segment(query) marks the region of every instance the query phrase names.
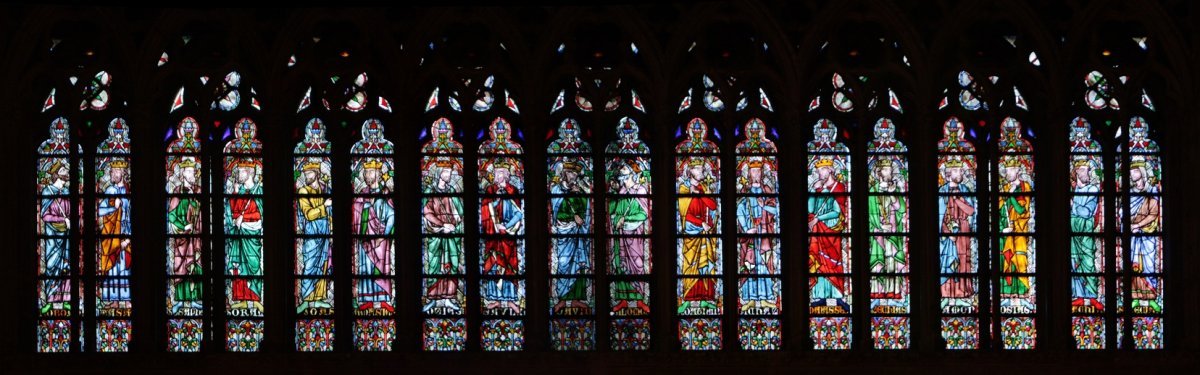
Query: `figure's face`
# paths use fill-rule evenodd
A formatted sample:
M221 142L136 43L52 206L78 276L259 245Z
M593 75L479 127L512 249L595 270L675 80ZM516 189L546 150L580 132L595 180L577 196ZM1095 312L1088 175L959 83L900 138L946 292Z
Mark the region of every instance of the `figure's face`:
M568 185L573 185L576 181L578 177L578 172L568 169L563 171L563 178L564 182Z
M363 176L364 181L366 182L368 186L373 187L378 186L381 170L379 169L369 168L364 171Z
M947 169L948 179L953 182L957 184L962 182L964 177L963 175L963 171L961 167L951 167Z
M1142 168L1135 168L1130 171L1130 177L1132 182L1140 184L1144 182L1144 176Z
M750 168L749 171L750 180L753 182L760 182L762 179L762 175L763 171L762 168Z
M1020 166L1009 166L1005 168L1005 176L1008 181L1012 182L1017 181L1020 174Z
M619 178L621 185L627 188L631 188L634 187L636 182L632 170L627 166L623 166L620 171Z
M821 167L817 169L818 176L820 180L825 180L830 179L833 173L832 167Z
M882 180L889 181L891 180L893 172L893 168L890 166L884 166L879 168L879 176Z
M307 170L304 172L305 178L307 183L311 185L316 183L318 179L318 171L309 169L311 170Z
M1086 166L1080 166L1075 168L1075 175L1076 179L1081 185L1085 185L1090 183L1091 179L1091 171L1089 167L1085 165Z
M702 165L693 165L688 168L688 173L691 178L695 180L702 180L705 176L704 169Z
M450 181L452 176L452 172L450 168L448 167L443 167L439 172L439 180L443 182L448 182Z
M110 172L110 181L114 183L119 184L123 183L126 173L126 168L112 168Z
M198 177L196 171L194 167L186 167L181 170L182 178L186 183L191 184L195 182Z
M494 182L498 185L503 186L507 185L510 175L510 171L506 168L498 168L494 170Z
M247 167L241 167L237 168L237 172L236 177L238 182L243 183L249 182L253 173L253 168Z

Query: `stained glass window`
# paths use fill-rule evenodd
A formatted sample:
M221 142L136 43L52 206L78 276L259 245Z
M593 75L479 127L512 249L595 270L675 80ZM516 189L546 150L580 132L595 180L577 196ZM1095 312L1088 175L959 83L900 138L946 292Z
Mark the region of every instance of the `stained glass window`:
M677 110L681 122L677 129L673 175L675 268L673 306L680 349L686 350L721 350L727 347L726 332L736 332L738 346L744 350L776 350L782 347L782 310L783 280L779 212L777 148L770 137L778 135L762 120L774 111L765 89L751 84L755 79L740 80L734 76L701 74L684 95Z
M524 216L525 170L522 155L524 150L513 138L518 135L504 118L497 118L489 125L487 138L478 147L477 171L478 175L480 245L479 250L481 303L485 319L481 324L480 334L483 348L489 351L511 351L524 349L524 322L521 318L525 315L526 297L524 276L525 272L525 223Z
M1161 191L1162 170L1156 130L1146 118L1154 118L1156 109L1147 91L1121 89L1132 85L1127 75L1111 80L1098 70L1085 75L1084 115L1073 120L1070 125L1071 227L1071 290L1072 332L1078 349L1105 349L1112 340L1118 348L1131 344L1134 349L1163 349L1163 268L1165 264L1161 229L1163 210ZM1115 150L1115 160L1110 164L1105 163L1105 149ZM1114 196L1110 191L1115 191L1113 206L1108 206L1105 197ZM1105 315L1116 312L1115 326ZM1119 101L1134 101L1138 104L1122 107ZM1094 128L1087 118L1094 118L1102 127Z
M868 339L874 349L908 349L910 345L912 298L910 274L908 149L902 139L903 132L896 119L905 119L899 96L887 83L902 83L905 67L896 63L896 70L872 73L876 77L830 73L829 85L820 89L808 105L808 111L816 117L812 140L808 144L807 189L807 276L809 320L808 329L814 348L820 350L842 350L854 347L855 330L862 336L859 340L865 345ZM888 51L896 50L895 57L900 61L899 46L894 43L883 43ZM850 157L865 149L858 165L852 164ZM861 301L858 308L864 309L862 303L869 303L869 308L854 312L854 299ZM857 227L864 235L854 237L852 227Z
M225 313L229 318L226 322L226 350L231 351L258 351L262 340L264 328L263 283L264 248L263 233L264 224L262 143L257 139L257 125L249 118L242 118L233 126L233 138L225 146L223 151L224 187L224 231ZM236 103L223 103L231 97L227 95L219 105L237 107Z
M453 124L447 118L438 118L429 129L429 141L422 146L420 160L422 204L422 311L425 316L422 333L423 347L425 351L460 351L465 349L467 330L465 316L466 301L464 236L463 175L463 145L457 141Z
M132 237L130 194L130 155L129 129L124 119L116 118L109 123L107 138L97 145L95 166L97 245L97 309L96 334L97 352L127 352L132 330L132 303L130 282L132 258Z
M368 119L361 126L361 139L350 148L353 201L351 207L350 225L353 254L353 303L352 308L356 317L354 329L354 340L356 348L361 351L390 351L395 333L395 320L396 289L393 284L395 273L395 209L391 195L395 187L395 171L393 158L394 146L384 135L384 126L378 119Z
M760 118L752 118L744 124L743 139L736 145L736 194L738 289L738 312L741 317L738 322L739 341L744 350L774 350L782 347L782 325L780 317L782 309L782 249L780 243L780 207L778 150L769 135L773 133Z
M549 303L551 311L551 335L554 347L559 350L590 350L595 348L595 325L594 246L593 235L594 221L593 194L594 169L591 146L585 140L579 124L573 119L568 118L562 121L558 128L557 137L547 148L547 190L549 194L550 273L551 277Z
M559 78L562 86L550 109L551 119L558 122L557 135L548 130L546 140L554 139L547 148L547 189L550 203L548 225L551 238L549 242L550 306L550 339L553 350L593 350L610 335L605 331L614 325L602 311L612 308L605 261L608 257L607 218L603 207L595 207L596 202L605 202L604 176L599 167L603 165L605 147L594 147L588 142L596 125L627 115L636 116L645 114L646 109L634 86L637 78L609 75L613 61L595 57L591 48L605 47L574 43L570 49L564 44L557 49L560 56L579 56L575 63L583 65ZM616 46L607 53L626 55L628 50Z
M651 176L650 149L640 138L638 125L631 118L623 117L617 127L615 139L606 146L605 177L607 187L606 206L608 240L606 245L607 251L606 269L609 280L609 295L611 310L611 345L613 350L648 350L650 346L650 277L652 265L651 240Z
M851 239L850 174L851 170L849 149L840 141L836 125L828 119L819 119L813 127L813 139L808 144L808 172L807 181L809 196L807 206L808 250L809 288L810 337L813 341L815 349L849 349L851 340L851 316L853 299L851 272ZM850 103L835 99L835 103Z
M867 185L867 213L870 280L871 334L876 349L906 349L909 345L910 330L909 315L911 311L909 228L909 206L908 202L909 170L906 145L896 138L897 125L890 118L881 118L874 124L873 137L867 148ZM891 101L898 102L893 95Z
M297 351L329 351L333 350L334 310L335 305L334 296L332 237L334 211L332 193L333 185L330 157L332 146L326 138L325 124L318 118L313 118L303 127L303 139L296 144L293 153L293 185L296 195L293 203L296 259L294 294L297 315L304 317L296 321Z
M1069 169L1071 198L1070 203L1070 249L1072 332L1076 342L1076 347L1082 349L1100 349L1106 347L1106 323L1103 315L1106 311L1106 284L1113 282L1109 270L1105 265L1107 253L1104 238L1106 217L1103 193L1105 188L1105 172L1101 143L1093 139L1091 123L1081 117L1077 117L1069 124L1070 162Z
M174 352L198 352L205 337L204 316L207 310L204 298L205 289L209 282L205 275L208 270L204 263L209 260L205 244L205 236L208 232L205 224L208 213L207 189L204 157L201 153L202 142L199 136L200 126L193 117L185 117L168 134L169 143L166 149L165 178L165 189L168 197L166 206L167 240L167 349Z
M1036 318L1037 308L1035 180L1032 138L1036 133L1012 116L1005 117L997 123L990 121L990 114L1026 113L1029 107L1017 86L995 75L979 81L967 71L960 71L956 78L957 105L951 106L950 94L943 98L938 108L971 120L964 121L952 114L944 123L942 139L938 142L939 228L939 244L942 335L948 349L973 349L983 347L1010 349L1034 349L1037 341ZM974 143L980 139L995 142L996 149L977 150ZM979 188L982 174L984 189Z
M80 155L83 151L77 146L73 150L70 139L70 126L65 118L60 117L53 120L49 128L49 137L37 148L37 213L36 217L38 240L38 292L37 351L42 352L69 352L82 347L83 339L79 336L82 329L82 284L79 279L83 261L79 256L79 231L82 201L79 197L82 183L82 171L72 172L72 164L81 165ZM76 189L72 192L71 185L72 180L77 182ZM80 173L72 179L72 173Z
M941 333L948 349L973 349L979 347L979 332L981 323L977 315L980 310L979 282L980 278L979 263L980 251L977 236L978 200L976 195L978 187L976 149L958 118L952 117L943 123L943 137L938 143L938 227L940 285Z
M680 318L678 330L682 348L686 350L716 350L722 347L721 316L724 307L722 271L721 224L721 201L720 197L721 173L718 145L708 139L709 131L707 124L698 117L688 122L680 136L682 140L676 147L675 179L676 205L674 213L677 238L676 249L676 311Z
M1134 349L1163 349L1164 258L1162 227L1163 206L1161 191L1162 172L1158 145L1152 138L1153 133L1148 122L1143 117L1133 116L1126 125L1128 150L1118 147L1120 160L1117 170L1120 180L1119 221L1123 243L1129 243L1128 254L1121 254L1130 266L1121 276L1130 290L1119 290L1130 297L1126 303L1124 299L1118 299L1120 305L1128 304L1127 317L1122 316L1118 327L1128 323Z
M1036 218L1034 196L1034 168L1033 149L1022 132L1021 123L1009 116L1001 122L995 170L996 182L993 188L996 196L995 217L995 243L1000 265L999 283L1000 331L1004 349L1033 349L1036 339L1036 328L1033 315L1036 311L1036 239L1033 235Z
M51 125L49 135L37 148L37 234L35 238L38 262L36 288L37 296L37 352L70 352L74 351L127 352L132 338L131 254L130 190L129 176L130 164L129 129L124 119L112 116L124 109L124 102L111 103L112 75L102 70L81 79L76 76L54 80L41 108ZM61 58L76 53L86 57L85 51L73 49L82 46L73 44L50 54ZM58 100L79 100L77 108L73 103L60 107ZM82 125L71 128L68 118ZM85 149L95 150L85 158Z

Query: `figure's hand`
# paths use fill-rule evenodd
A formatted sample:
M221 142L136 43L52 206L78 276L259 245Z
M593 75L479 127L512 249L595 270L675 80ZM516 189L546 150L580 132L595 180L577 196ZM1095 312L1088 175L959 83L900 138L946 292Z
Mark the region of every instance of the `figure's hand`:
M446 223L442 225L442 232L447 233L452 233L455 229L456 228L454 224L448 223Z
M1014 230L1013 229L1012 227L1005 227L1007 228L1003 228L1002 231L1004 233L1010 233Z
M332 206L332 200L328 199L327 199L324 201L324 205L328 207L328 206Z
M616 221L615 226L619 228L623 226L624 222L624 218L620 218Z
M188 232L192 231L193 227L193 224L187 224L183 229L184 232Z
M242 225L243 221L243 220L242 216L238 216L235 220L235 226L241 227L240 226Z
M507 229L504 225L504 224L497 223L496 225L495 223L496 231L497 233L502 234L508 234Z
M577 215L575 215L574 218L575 223L578 225L582 225L584 220L583 219L581 216Z

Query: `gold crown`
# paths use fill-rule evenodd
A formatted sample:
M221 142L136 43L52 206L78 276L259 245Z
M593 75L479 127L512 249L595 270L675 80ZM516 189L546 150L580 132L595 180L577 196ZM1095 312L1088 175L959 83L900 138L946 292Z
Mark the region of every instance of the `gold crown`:
M576 172L580 172L582 170L582 166L579 164L575 162L564 162L562 166L563 170L571 170Z
M1143 168L1147 166L1146 162L1143 160L1138 160L1131 162L1130 167L1131 168Z
M704 164L703 160L699 158L691 158L688 162L689 167L690 166L700 166Z
M1073 163L1073 167L1079 168L1077 167L1091 166L1091 164L1089 160L1085 158L1077 158Z
M190 159L185 159L180 162L179 165L182 168L193 168L197 166L196 162L192 159L188 158Z
M835 162L831 159L827 158L822 158L815 162L814 167L816 168L829 167L833 167Z
M890 159L881 159L876 162L876 166L879 167L888 167L892 166L892 160Z
M126 160L122 159L118 159L109 163L110 168L126 168L128 167L128 163Z
M254 160L250 159L242 159L237 163L237 167L242 168L256 168L258 165Z
M373 159L367 161L363 164L365 169L382 169L383 164L382 162L378 160Z
M752 168L762 168L764 163L760 160L753 160L749 162L749 167Z
M494 170L503 169L509 169L512 167L511 166L508 162L504 161L498 161L494 163L493 164L493 168Z
M1007 157L1002 160L1002 166L1005 167L1016 167L1020 165L1020 162L1018 158L1014 157Z
M963 163L961 159L950 159L943 163L944 167L949 167L953 168L958 167L962 167Z
M455 166L453 165L455 164L448 160L438 160L435 165L439 167L449 168Z
M321 164L317 162L311 161L308 162L303 164L302 169L306 171L311 170L318 170L321 168Z

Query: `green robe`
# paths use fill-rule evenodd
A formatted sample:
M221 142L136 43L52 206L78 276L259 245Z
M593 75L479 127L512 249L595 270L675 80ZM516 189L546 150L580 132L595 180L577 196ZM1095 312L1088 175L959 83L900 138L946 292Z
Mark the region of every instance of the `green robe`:
M568 244L559 246L559 251L569 251L571 254L559 254L559 273L565 275L578 275L582 270L582 265L588 263L586 250L582 245L583 239L575 238L564 238L556 240ZM561 199L555 219L560 222L574 222L576 216L587 218L588 197L568 196ZM575 278L565 293L558 297L563 301L587 301L588 287L587 278ZM569 234L586 234L586 228L577 227Z
M888 231L899 233L906 231L903 221L906 205L900 196L868 196L868 226L872 232L883 231L882 227L884 219L886 200L890 198L900 200L900 205L898 209L891 213L891 222L895 224L894 230ZM878 265L884 264L886 255L885 247L872 238L869 242L870 246L869 259L869 266L872 270ZM905 264L904 236L896 236L887 236L884 240L897 249L894 259L895 264ZM881 272L896 272L898 271L885 269Z
M185 233L184 228L190 223L189 216L199 221L200 203L194 198L180 198L176 207L168 211L167 218L171 228L170 233L177 234ZM200 301L202 297L202 285L195 280L178 280L173 286L174 300L180 302ZM202 275L202 269L200 264L192 262L194 254L178 254L185 259L186 264L176 264L185 275ZM191 238L175 238L173 246L176 248L171 251L176 252L183 250L179 247L186 247L190 242ZM192 253L201 249L191 249ZM196 221L194 227L200 223ZM171 254L172 258L177 254Z

